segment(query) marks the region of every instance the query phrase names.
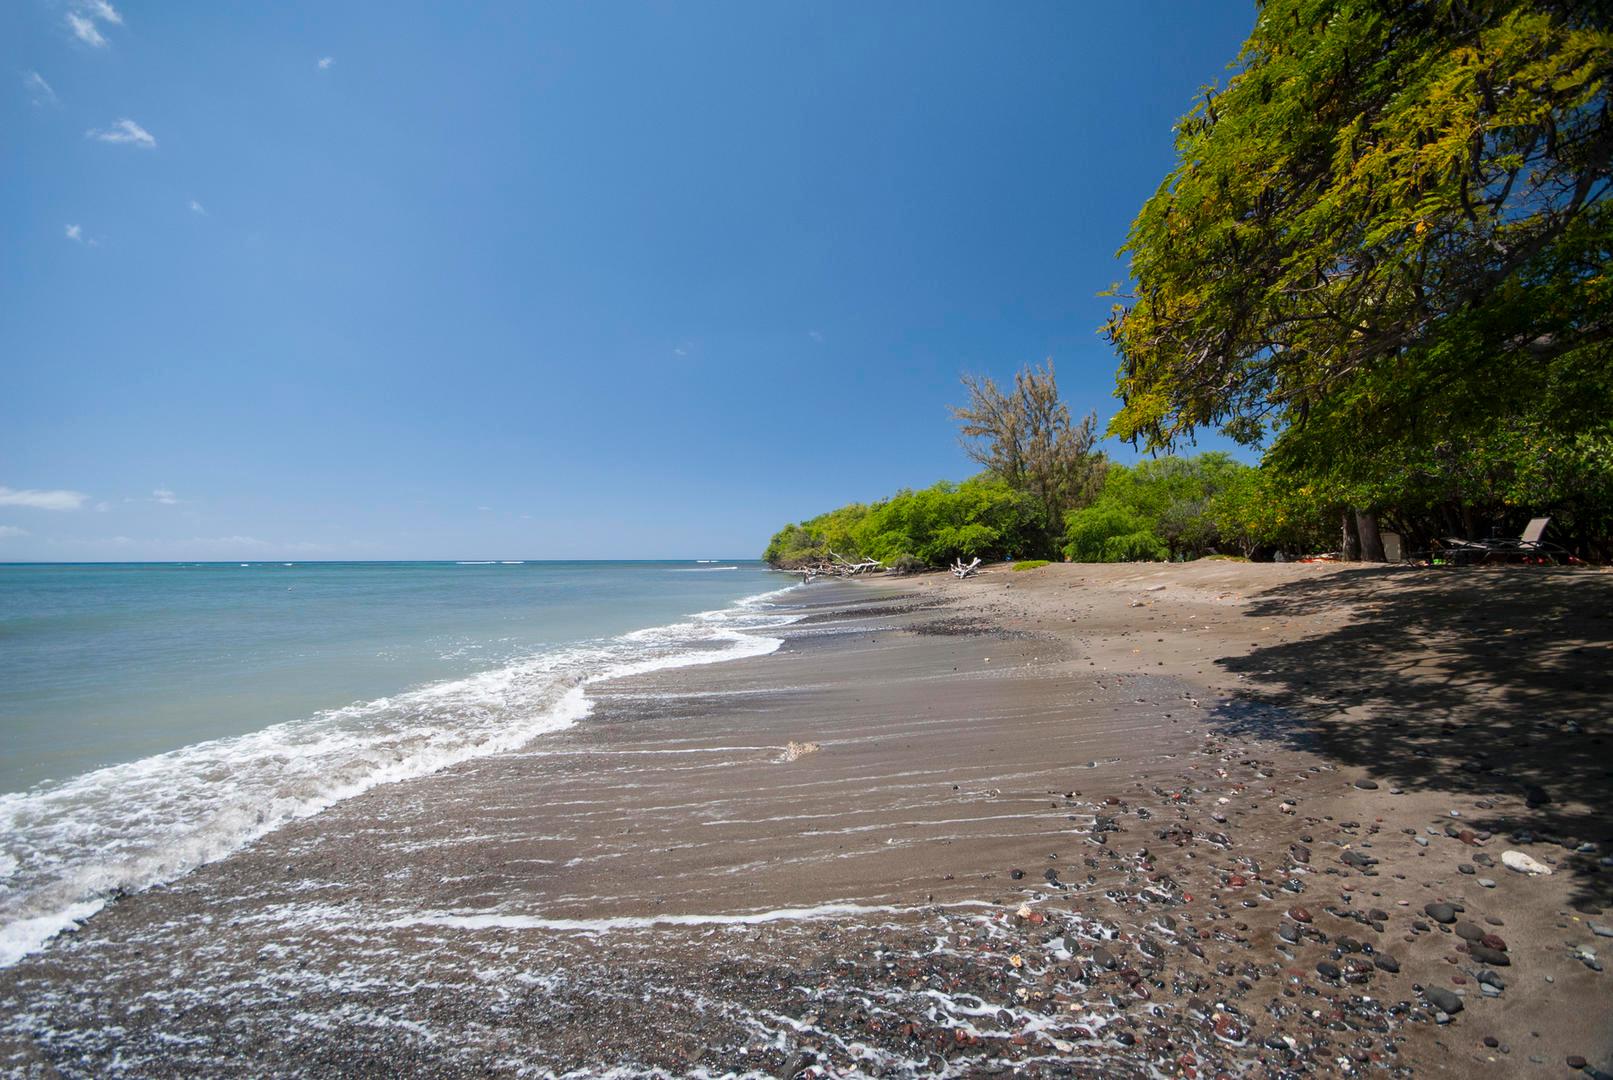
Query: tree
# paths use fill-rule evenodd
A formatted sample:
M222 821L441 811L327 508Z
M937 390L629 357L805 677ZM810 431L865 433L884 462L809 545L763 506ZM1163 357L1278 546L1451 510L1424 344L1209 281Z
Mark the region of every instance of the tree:
M1043 368L1032 366L1017 372L1012 392L1004 393L989 376L964 375L963 382L969 397L968 405L950 410L961 425L961 440L967 454L991 475L1016 490L1028 492L1042 508L1042 525L1048 537L1056 537L1062 530L1063 517L1070 509L1089 503L1103 477L1104 455L1093 450L1096 439L1096 415L1090 412L1079 424L1073 424L1067 405L1059 398L1052 360Z
M1613 402L1613 283L1605 269L1613 259L1613 124L1610 119L1613 41L1605 5L1581 0L1266 0L1224 91L1210 91L1176 129L1177 164L1135 220L1125 247L1134 284L1105 327L1122 358L1116 385L1124 405L1109 431L1157 450L1211 425L1250 445L1275 435L1274 465L1302 479L1329 478L1368 519L1397 493L1371 492L1351 463L1394 460L1428 445L1432 434L1461 443L1517 422L1567 443L1601 426Z
M1198 557L1221 549L1224 543L1234 542L1220 533L1221 518L1211 510L1217 500L1255 470L1220 452L1208 452L1195 457L1169 456L1143 460L1132 466L1111 465L1094 504L1066 515L1066 555L1079 561L1116 561L1155 558Z

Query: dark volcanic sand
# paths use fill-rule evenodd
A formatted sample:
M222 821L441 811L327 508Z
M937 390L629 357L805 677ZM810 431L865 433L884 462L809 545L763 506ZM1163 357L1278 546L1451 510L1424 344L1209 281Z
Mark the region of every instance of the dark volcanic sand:
M815 585L791 596L805 612L773 656L635 677L591 688L593 715L526 748L365 793L162 888L122 899L39 955L0 973L0 1065L21 1075L979 1075L1554 1075L1575 1053L1606 1069L1613 1046L1610 984L1577 951L1610 952L1589 923L1608 923L1605 751L1609 580L1467 574L1433 597L1414 584L1282 568L1048 569L974 579ZM1491 755L1475 770L1440 749L1454 709L1437 639L1464 597L1494 615L1504 586L1533 619L1546 599L1605 613L1576 621L1554 606L1554 635L1491 666L1491 702L1531 704L1527 727L1544 721L1531 666L1549 666L1563 756L1576 753L1549 805L1527 807L1522 765L1495 758L1493 716L1473 709L1468 752ZM1386 618L1409 595L1396 654L1447 687L1445 699L1415 700L1409 673L1400 715L1381 677L1345 678L1340 630ZM1526 878L1499 865L1508 848L1558 866L1552 877ZM1451 925L1426 916L1425 904L1461 904ZM1462 996L1453 1020L1429 999ZM1532 762L1526 736L1500 749ZM787 761L790 741L820 748ZM1506 988L1487 997L1479 973Z

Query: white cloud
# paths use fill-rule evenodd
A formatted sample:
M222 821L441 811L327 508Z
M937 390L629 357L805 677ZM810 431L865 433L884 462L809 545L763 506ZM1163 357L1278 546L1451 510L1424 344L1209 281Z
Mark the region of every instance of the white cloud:
M808 337L817 343L823 343L824 339L824 336L821 331L815 330L808 330Z
M687 350L682 347L676 347L672 350L673 354L679 357L683 357L687 356Z
M153 489L152 496L153 500L162 505L175 505L180 501L174 491L164 488Z
M117 25L121 25L123 21L122 17L108 0L85 0L78 5L93 18Z
M330 56L324 56L318 59L317 64L318 69L322 71L330 69L334 63L334 57Z
M96 24L122 25L123 20L121 15L108 0L75 0L73 7L65 16L67 24L76 38L94 48L104 48L109 44Z
M83 243L82 229L79 224L69 224L65 226L64 233L67 239L76 242Z
M76 37L88 45L95 48L104 48L108 44L104 36L100 33L93 20L73 12L69 12L66 16L66 20L70 28Z
M15 537L25 536L29 535L28 531L19 527L8 525L0 525L0 539Z
M70 490L55 490L13 489L0 485L0 506L16 506L59 511L79 509L88 498L85 494Z
M52 105L58 103L58 97L53 89L43 77L36 70L25 73L23 81L29 95L31 103L36 106Z
M110 128L98 130L93 129L86 131L86 137L109 143L133 145L142 149L154 149L158 143L147 130L133 120L125 118L117 121Z
M189 209L195 214L203 216L207 216L207 211L199 201L195 199L191 199L188 203Z

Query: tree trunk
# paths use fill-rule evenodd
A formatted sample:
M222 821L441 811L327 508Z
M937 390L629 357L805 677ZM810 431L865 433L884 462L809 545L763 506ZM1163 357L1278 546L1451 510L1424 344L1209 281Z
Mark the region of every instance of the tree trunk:
M1357 519L1354 513L1347 509L1342 514L1342 536L1341 559L1347 562L1356 562L1361 560L1361 541L1359 536Z
M1381 563L1387 560L1375 512L1369 511L1355 511L1356 525L1360 543L1360 555L1362 560Z

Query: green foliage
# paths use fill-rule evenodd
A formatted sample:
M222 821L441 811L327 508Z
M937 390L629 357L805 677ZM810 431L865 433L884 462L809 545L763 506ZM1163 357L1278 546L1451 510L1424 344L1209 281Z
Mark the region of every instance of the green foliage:
M1147 519L1141 514L1118 503L1101 499L1093 506L1070 513L1067 518L1065 555L1073 561L1092 562L1156 561L1168 558L1169 550L1153 532Z
M1267 0L1226 89L1206 97L1177 127L1177 165L1139 214L1127 243L1136 290L1107 327L1123 358L1117 388L1125 403L1110 432L1162 447L1202 424L1216 424L1246 442L1260 440L1269 417L1290 428L1343 393L1370 392L1374 375L1388 368L1417 380L1460 381L1473 396L1464 412L1480 421L1508 399L1482 370L1515 357L1544 361L1607 338L1613 307L1607 280L1610 212L1605 199L1613 150L1609 102L1613 39L1598 6L1563 0L1404 0Z
M1040 508L1033 498L997 480L975 479L959 484L942 482L926 489L903 491L886 500L869 505L854 504L787 527L774 536L763 556L772 565L790 567L828 557L831 550L849 559L876 558L891 566L905 559L936 567L957 558L1001 559L1032 550L1041 531Z
M1209 554L1234 552L1245 557L1280 550L1297 554L1325 550L1332 541L1331 524L1337 509L1308 489L1296 488L1269 469L1249 467L1220 452L1210 452L1194 457L1170 456L1142 461L1132 466L1112 466L1096 503L1067 517L1066 554L1078 561L1118 561L1202 557Z
M1004 393L990 377L967 375L962 379L969 398L967 406L951 409L958 422L965 452L985 469L987 475L1031 496L1041 509L1043 534L1037 546L1051 547L1067 512L1090 503L1102 481L1107 462L1103 452L1096 450L1096 414L1089 414L1078 423L1073 422L1067 406L1059 397L1052 360L1043 367L1029 366L1016 373L1013 388Z
M1040 509L1033 498L996 480L976 479L960 484L940 483L926 489L905 491L872 506L853 532L859 554L890 563L904 555L917 558L934 567L958 558L998 559L1019 554L1033 542L1039 528Z
M1317 494L1314 488L1282 476L1268 466L1240 470L1232 474L1206 505L1206 517L1220 547L1235 550L1245 556L1282 551L1295 555L1331 550L1337 547L1337 524L1340 507Z
M1028 571L1040 568L1050 564L1050 560L1042 559L1029 559L1015 562L1012 566L1013 571L1017 572Z
M793 567L828 558L832 550L849 558L858 553L853 531L868 514L868 507L862 504L850 504L800 523L789 525L773 536L763 555L764 560L774 566Z
M1403 0L1265 0L1231 79L1178 123L1176 165L1139 214L1126 241L1134 287L1106 327L1122 358L1116 389L1124 404L1109 432L1161 449L1208 425L1252 445L1276 437L1266 461L1275 483L1322 503L1370 509L1410 537L1481 533L1499 517L1520 525L1533 507L1580 537L1582 549L1606 544L1609 512L1602 469L1613 398L1613 136L1613 36L1605 5L1565 0Z

